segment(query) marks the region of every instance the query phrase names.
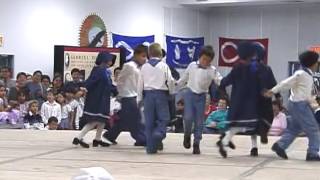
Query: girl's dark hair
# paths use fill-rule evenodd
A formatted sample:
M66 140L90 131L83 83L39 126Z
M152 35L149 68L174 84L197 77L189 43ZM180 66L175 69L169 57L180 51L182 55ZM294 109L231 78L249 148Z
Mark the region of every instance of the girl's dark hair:
M237 52L239 56L242 60L247 60L248 58L252 58L256 53L256 49L253 43L249 41L243 41L238 44L238 48Z
M272 100L272 105L277 106L281 111L282 107L280 101L276 100L274 100L273 102Z
M16 79L17 79L22 76L25 76L27 79L27 74L24 72L19 72L16 77Z
M39 73L42 77L42 71L38 70L36 71L34 71L33 76L34 76Z
M226 102L226 106L229 106L229 102L228 98L222 97L221 98L220 97L218 101L223 100Z
M43 79L48 79L50 83L51 81L51 80L49 76L47 75L42 75L41 81L45 80Z

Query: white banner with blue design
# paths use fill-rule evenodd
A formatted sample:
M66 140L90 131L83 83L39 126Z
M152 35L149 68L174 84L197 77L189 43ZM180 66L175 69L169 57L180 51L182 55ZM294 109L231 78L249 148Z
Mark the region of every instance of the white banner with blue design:
M204 39L203 37L197 38L184 38L169 36L167 34L166 38L167 52L166 60L167 64L171 67L178 68L186 68L192 61L196 61L198 60L201 47L204 46Z
M130 60L133 56L134 52L134 48L138 45L142 44L146 46L148 46L152 43L154 42L154 35L149 36L145 36L137 37L120 35L112 33L112 37L113 47L116 48L124 48L126 51L126 61Z

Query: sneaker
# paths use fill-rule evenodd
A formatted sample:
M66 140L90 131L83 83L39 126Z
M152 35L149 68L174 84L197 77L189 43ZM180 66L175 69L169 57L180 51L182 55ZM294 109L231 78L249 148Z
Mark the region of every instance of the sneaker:
M89 148L90 147L89 144L85 143L81 138L81 140L77 138L74 138L72 143L75 145L79 145L79 143L81 147L85 148Z
M193 154L196 154L197 155L201 154L200 148L199 144L194 144L193 147Z
M258 155L258 148L252 148L250 152L250 156L255 157L259 156Z
M320 156L318 155L313 155L308 153L306 159L306 161L320 161Z
M186 149L190 149L191 147L191 137L190 136L186 136L185 134L184 138L183 145Z
M285 151L286 150L284 150L276 143L274 143L272 147L272 151L273 151L280 157L284 159L288 159L288 157Z

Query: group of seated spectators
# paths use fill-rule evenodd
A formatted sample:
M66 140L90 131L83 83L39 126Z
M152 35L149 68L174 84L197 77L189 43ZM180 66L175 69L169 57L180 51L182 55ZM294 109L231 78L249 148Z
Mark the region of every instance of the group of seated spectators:
M79 69L73 69L71 73L73 81L63 83L62 74L56 73L52 81L48 75L44 75L41 71L35 71L32 76L24 72L19 72L14 81L11 77L11 70L7 66L0 69L0 75L1 79L0 84L0 128L10 128L41 129L57 130L55 129L71 130L75 130L80 128L79 122L83 112L85 93L87 92L83 88L83 83L80 79L81 74Z

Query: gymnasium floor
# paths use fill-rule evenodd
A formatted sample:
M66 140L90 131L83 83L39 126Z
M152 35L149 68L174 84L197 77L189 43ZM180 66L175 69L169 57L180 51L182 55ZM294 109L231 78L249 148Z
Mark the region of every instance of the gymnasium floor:
M118 140L119 144L108 148L97 148L83 149L79 147L75 147L71 145L72 138L79 132L71 131L39 131L17 130L0 130L0 180L59 180L70 179L79 172L79 168L92 167L104 167L117 180L236 180L240 179L247 180L320 180L320 163L306 163L304 160L307 140L302 138L297 140L292 146L288 154L291 160L282 160L276 157L270 150L271 143L260 147L260 157L256 158L249 157L250 138L245 136L237 136L234 140L238 148L234 151L229 151L230 158L226 159L222 159L217 153L217 149L214 144L219 136L209 135L204 136L202 147L202 156L191 155L191 150L185 150L181 144L183 136L179 134L168 134L168 138L164 141L165 147L163 152L157 155L146 155L144 149L131 146L134 142L127 133L123 133ZM93 131L86 139L89 141L93 135ZM271 138L270 142L274 142L277 138Z

